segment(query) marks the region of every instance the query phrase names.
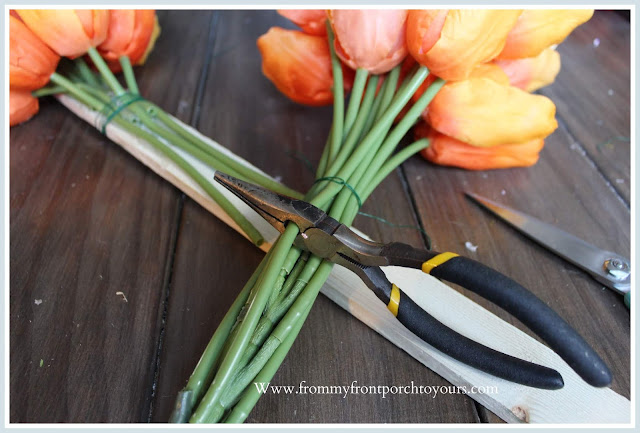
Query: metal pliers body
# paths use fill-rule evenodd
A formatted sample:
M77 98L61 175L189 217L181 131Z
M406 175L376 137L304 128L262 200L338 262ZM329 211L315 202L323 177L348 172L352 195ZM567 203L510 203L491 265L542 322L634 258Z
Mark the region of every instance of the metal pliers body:
M564 385L562 377L556 370L504 354L463 336L440 322L419 306L397 286L389 281L380 266L399 266L419 269L435 277L463 286L506 310L532 330L569 364L586 382L594 386L607 386L611 381L611 373L605 364L590 346L560 316L534 295L515 281L480 263L453 253L441 253L416 248L397 242L386 244L369 241L309 203L281 195L218 172L215 179L248 204L282 233L288 223L296 224L300 230L295 242L296 246L349 269L357 274L403 325L424 341L444 353L466 364L493 375L513 382L544 389L559 389Z

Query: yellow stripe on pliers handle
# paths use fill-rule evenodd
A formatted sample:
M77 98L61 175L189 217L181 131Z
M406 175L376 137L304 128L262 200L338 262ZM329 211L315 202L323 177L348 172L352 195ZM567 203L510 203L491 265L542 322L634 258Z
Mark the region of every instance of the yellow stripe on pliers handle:
M392 288L390 296L390 300L387 306L390 311L391 311L393 315L397 317L400 299L400 291L398 287L394 284L392 284Z
M438 266L453 258L459 255L451 252L446 252L435 256L422 264L422 271L425 273L430 274L433 269Z

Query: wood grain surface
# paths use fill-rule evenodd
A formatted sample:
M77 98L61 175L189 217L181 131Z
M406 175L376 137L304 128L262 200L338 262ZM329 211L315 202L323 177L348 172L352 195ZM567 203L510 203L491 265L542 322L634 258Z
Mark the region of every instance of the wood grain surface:
M10 131L10 422L165 422L181 389L224 313L263 254L243 238L54 101L44 99L40 113L33 120ZM620 297L498 221L464 198L462 191L474 191L549 221L595 244L628 256L630 247L629 129L629 23L614 13L600 12L560 45L564 66L555 84L542 91L556 102L560 127L547 141L539 163L532 168L476 172L433 166L416 156L387 178L362 209L391 223L360 215L354 225L379 241L397 240L424 247L426 237L414 227L423 226L438 250L451 250L470 256L522 282L575 327L607 362L615 375L612 390L630 397L630 348L629 315ZM149 99L294 188L305 190L314 180L305 163L317 164L331 121L331 108L305 108L286 99L262 75L255 40L271 26L293 27L273 11L184 11L159 13L163 33L147 64L137 72L142 93ZM361 385L448 385L444 380L322 296L272 383L283 385L347 385L356 380ZM501 422L498 418L462 394L393 396L281 395L263 395L250 417L249 422L393 422L448 423ZM466 292L472 299L527 332L523 326L493 305ZM464 249L467 240L478 246L476 253Z

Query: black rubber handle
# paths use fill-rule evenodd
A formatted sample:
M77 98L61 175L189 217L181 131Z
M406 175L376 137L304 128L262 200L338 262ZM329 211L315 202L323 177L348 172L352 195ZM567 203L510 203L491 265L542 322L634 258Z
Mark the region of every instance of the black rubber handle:
M562 388L564 384L561 375L555 370L502 353L483 345L458 333L440 322L420 307L407 295L400 289L400 295L397 318L401 323L421 339L442 352L466 364L485 372L509 381L537 388L554 390Z
M496 271L478 262L462 256L456 256L433 268L430 274L438 278L463 286L504 309L518 319L549 345L555 352L559 354L580 377L592 386L601 387L607 386L611 383L612 375L605 363L580 335L565 321L549 307L533 294L516 282Z

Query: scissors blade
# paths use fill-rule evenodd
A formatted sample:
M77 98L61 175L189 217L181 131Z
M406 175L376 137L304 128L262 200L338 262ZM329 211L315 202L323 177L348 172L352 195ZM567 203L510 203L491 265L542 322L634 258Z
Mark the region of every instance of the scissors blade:
M475 194L464 192L468 197L524 234L564 259L588 272L593 278L610 288L622 294L630 291L630 264L629 260L615 253L601 249L567 232L524 213L507 207Z

